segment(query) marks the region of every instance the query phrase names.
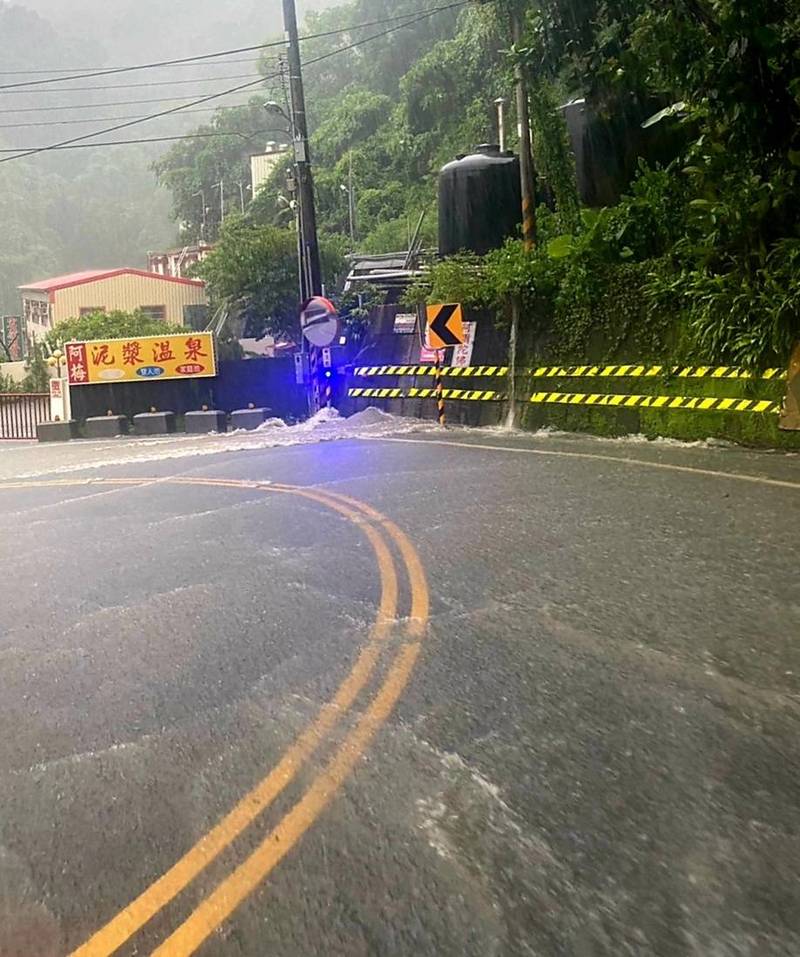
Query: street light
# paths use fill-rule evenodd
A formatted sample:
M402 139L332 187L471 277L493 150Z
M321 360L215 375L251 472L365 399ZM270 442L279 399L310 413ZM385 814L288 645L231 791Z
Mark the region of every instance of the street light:
M220 227L224 220L224 214L225 210L224 203L224 179L221 179L219 183L212 184L212 189L219 189L220 193Z
M55 349L47 359L47 365L52 369L56 370L56 378L60 379L62 376L62 364L64 357L64 353L59 349Z
M207 229L207 208L205 194L204 190L201 190L192 194L193 198L197 197L201 198L202 207L201 230L201 240L205 242Z
M355 250L355 197L353 179L353 162L352 151L350 151L349 158L349 164L348 185L340 184L340 190L348 196L349 229L351 246L351 251Z
M239 182L239 186L241 206L241 211L243 215L245 212L245 192L252 192L252 186L243 182Z
M292 121L283 108L277 101L268 101L263 104L264 109L268 112L277 113L283 117L291 128L292 124Z
M348 199L349 232L351 245L351 251L353 251L355 246L354 231L354 212L353 193L352 189L344 184L340 184L340 190L347 195Z

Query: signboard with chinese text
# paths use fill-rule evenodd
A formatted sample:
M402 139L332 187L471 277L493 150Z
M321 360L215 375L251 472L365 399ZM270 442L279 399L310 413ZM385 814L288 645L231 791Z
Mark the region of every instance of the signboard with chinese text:
M412 334L416 331L417 319L416 313L397 313L394 318L393 331L396 334Z
M27 344L22 320L18 317L6 316L8 317L0 317L0 339L4 348L0 350L0 362L8 360L12 362L21 361L27 357Z
M213 334L183 331L183 334L67 343L65 347L69 384L73 386L122 382L212 377L218 374Z
M464 342L454 348L451 362L451 366L457 368L465 368L469 367L471 363L475 337L475 333L477 324L474 322L463 322Z
M427 348L425 345L421 345L420 350L420 364L432 364L437 362L437 351L439 354L439 362L444 364L445 350L435 350Z

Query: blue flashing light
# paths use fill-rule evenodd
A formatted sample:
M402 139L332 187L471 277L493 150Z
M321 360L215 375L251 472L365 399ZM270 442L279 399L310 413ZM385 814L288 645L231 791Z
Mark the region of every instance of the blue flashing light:
M332 375L332 371L329 369L325 369L324 374L325 378L331 379Z

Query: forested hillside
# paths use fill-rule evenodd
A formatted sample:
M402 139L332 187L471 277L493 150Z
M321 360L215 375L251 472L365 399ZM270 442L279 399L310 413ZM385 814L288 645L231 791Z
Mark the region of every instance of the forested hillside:
M157 143L113 148L81 149L0 163L0 315L19 311L18 285L50 274L83 268L116 265L143 265L147 250L177 243L178 227L170 220L168 192L154 186L151 165L167 147ZM281 33L280 0L241 0L224 6L215 0L178 0L165 17L164 4L153 0L17 0L0 2L0 86L50 75L48 71L109 67L206 53L257 43L264 35ZM43 86L0 90L0 149L11 150L49 144L91 132L235 85L257 75L257 52L213 63ZM198 122L197 114L156 120L102 140L148 138L181 134ZM242 102L242 95L221 102ZM214 107L207 107L203 115L210 116ZM324 0L305 6L325 6Z
M452 3L427 0L351 0L305 17L303 50L321 231L349 242L348 186L354 186L356 246L369 252L403 248L421 212L427 210L423 238L432 245L435 235L435 181L439 165L495 135L493 101L500 94L512 99L514 66L522 71L529 85L540 201L538 247L529 254L513 243L494 259L448 263L431 274L435 292L495 304L502 318L510 295L525 301L530 347L577 359L588 350L633 349L639 358L683 353L733 363L781 362L800 331L800 199L800 14L793 0L545 0L535 5L521 0ZM279 42L240 72L264 77L257 96L244 91L224 102L240 105L146 125L148 135L170 135L194 127L199 135L160 152L157 146L58 155L0 165L0 202L7 227L0 246L0 296L31 273L131 258L179 231L187 241L199 238L204 195L209 236L219 235L219 183L223 181L231 215L249 177L248 154L288 135L284 117L263 107L268 99L288 107L279 63L281 24L269 4L255 12L250 1L228 5L192 4L192 16L174 17L157 38L217 36L222 48L239 38ZM225 223L220 259L208 265L213 294L247 303L275 302L256 267L269 249L292 249L283 170L278 170L241 222ZM604 209L581 209L560 105L574 98L585 100L586 113L614 131L605 148L625 154L622 201ZM54 29L1 5L0 46L6 66L28 60L31 47L45 63L107 55L103 43ZM635 162L643 127L663 134L667 148L648 164ZM166 223L162 196L148 185L143 165L153 157L158 180L172 195L174 227ZM0 134L15 145L58 132L47 128L9 129L10 121ZM508 9L514 3L524 13L524 40L511 48ZM147 17L148 4L139 2L125 39L114 32L114 43L133 42ZM95 11L100 38L112 36L102 4ZM252 276L242 269L241 244L254 251ZM14 102L32 112L40 101L30 92ZM224 281L227 263L236 263L239 286ZM208 92L222 73L203 74ZM69 97L63 89L54 103L62 110ZM117 95L106 89L97 104ZM88 1L69 10L89 12Z
M19 312L19 284L74 269L111 265L142 265L147 249L175 242L176 230L169 217L169 200L164 190L154 189L150 165L157 154L157 146L138 146L57 153L0 163L0 314ZM127 112L124 107L104 105L132 95L123 90L66 92L66 85L26 92L8 90L0 92L0 149L9 150L46 144L98 128L95 119ZM81 63L98 64L99 49L86 42L67 38L37 14L16 5L0 4L0 83L20 82L33 76L13 71L72 68ZM75 104L97 104L96 108L75 110ZM0 153L1 161L12 153Z
M800 330L800 14L794 0L613 0L499 0L459 5L347 50L348 45L382 29L362 25L436 6L418 1L355 0L307 19L307 32L346 31L303 46L322 229L347 234L347 187L352 163L358 247L373 251L402 248L418 213L432 203L438 165L494 134L492 100L511 93L514 64L524 73L529 87L540 200L538 247L530 254L513 242L494 258L449 262L434 270L426 294L495 304L502 319L511 296L524 301L528 348L561 358L628 352L640 358L686 355L736 364L783 363ZM584 100L587 117L606 126L605 142L619 168L630 172L621 201L609 208L580 209L574 167L559 106L570 99ZM196 233L199 212L187 198L224 169L234 183L241 174L240 145L212 141L178 146L158 165L160 179L173 190L177 215ZM280 174L248 214L253 227L287 223ZM635 163L644 129L664 135L658 161ZM508 11L516 3L525 18L523 42L511 48ZM236 243L246 234L237 226L237 240L226 243L225 256L235 259ZM280 98L280 87L270 78L269 97ZM264 62L264 75L274 77L274 62ZM428 215L428 240L432 239L436 218ZM263 122L256 109L251 122Z
M359 248L380 251L406 247L407 234L423 209L429 208L427 227L430 240L435 232L435 173L439 166L467 148L494 135L493 99L508 88L501 52L505 39L493 6L465 9L466 4L423 3L418 0L357 0L306 18L302 33L332 35L303 43L308 109L322 229L343 234L348 231L348 197L342 187L350 183L351 169L356 202L356 231ZM210 190L219 169L226 172L232 191L246 173L241 136L178 144L158 166L161 179L174 192L176 217L198 233L200 212L195 196L199 189ZM245 131L269 127L265 139L286 140L286 124L276 113L268 117L259 107L219 112L210 128ZM257 216L281 222L283 208L274 201L284 189L282 173L277 173L257 209ZM263 65L269 97L287 105L271 52ZM213 207L209 212L213 229L219 212ZM428 14L439 6L447 9L418 19L420 11ZM408 25L400 29L399 19L407 13Z

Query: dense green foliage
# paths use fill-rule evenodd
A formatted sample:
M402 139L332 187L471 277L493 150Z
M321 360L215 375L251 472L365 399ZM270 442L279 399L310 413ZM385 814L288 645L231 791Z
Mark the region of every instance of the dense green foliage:
M59 322L47 333L46 342L49 352L62 347L65 343L108 339L131 338L160 335L165 332L165 326L162 320L153 319L138 311L132 312L115 310L107 312L101 311L91 313ZM180 327L169 327L169 332L181 332Z
M800 9L788 0L685 0L668 4L631 0L615 2L551 0L528 12L528 47L514 51L531 79L534 117L541 112L542 89L564 87L583 92L595 113L625 118L631 127L673 125L680 148L665 169L649 169L642 163L626 197L614 208L586 212L576 221L567 190L565 202L552 188L559 216L545 224L542 246L532 254L514 292L528 301L529 330L540 354L573 359L618 354L621 349L638 358L691 353L705 360L751 365L783 362L800 334L800 82ZM434 266L428 296L445 298L464 287L455 263ZM496 255L487 257L474 300L483 303L496 299ZM540 122L539 155L546 162L559 134ZM476 286L475 263L466 263L471 285ZM557 264L556 273L547 267L548 257ZM510 245L505 257L517 257Z
M492 7L440 12L380 38L386 26L354 31L352 39L374 37L362 47L336 53L352 40L345 32L305 42L306 86L320 224L323 232L349 234L348 194L352 168L357 246L368 251L381 252L405 249L422 211L426 211L422 235L429 248L435 246L437 221L434 203L438 168L467 146L493 138L493 97L508 90L508 66L500 52L505 34ZM247 137L287 141L286 125L279 114L263 110L264 99L273 98L289 107L271 61L264 63L266 94L253 99L251 108L223 110L200 133L220 128L237 130L239 138L183 143L169 151L156 167L160 181L172 191L176 213L190 235L199 237L202 205L196 193L215 198L214 185L224 176L228 194L238 190ZM415 0L356 0L307 17L303 33L327 33L444 4L425 4ZM270 183L248 211L255 222L287 225L285 178L288 162L276 170ZM208 201L207 226L212 237L218 227L219 205Z
M491 306L504 321L511 296L523 299L528 346L541 354L577 359L628 350L638 358L685 354L705 360L751 365L782 362L800 331L800 226L800 11L792 0L539 0L494 0L427 18L363 47L332 55L343 40L332 34L304 46L320 220L324 231L348 235L348 184L355 190L357 246L369 252L404 248L421 211L428 210L422 236L430 247L435 239L435 177L438 166L477 143L494 137L493 99L499 94L511 96L513 66L519 65L529 82L539 193L549 206L540 211L540 246L529 255L512 243L480 262L469 256L433 266L429 286L414 295L457 297ZM583 95L590 114L606 121L621 144L620 168L634 172L619 203L608 209L580 210L560 102ZM236 142L210 142L178 146L159 164L159 175L176 197L176 209L192 230L198 230L197 190L209 191L222 170L230 171L232 189L241 168L241 148ZM306 30L319 34L420 8L417 0L353 0L308 18ZM284 166L247 211L253 228L290 226L284 191ZM635 164L635 155L650 134L661 136L662 164ZM230 116L241 136L254 135L264 116L255 107ZM524 41L511 48L507 6L517 2L524 16ZM282 89L272 80L271 94L280 99Z
M296 333L298 316L297 237L291 230L270 225L258 225L239 215L226 219L214 251L199 265L197 272L207 281L212 303L229 308L241 336L259 337L267 331L279 336ZM324 272L335 282L343 270L343 239L321 237L321 251Z

